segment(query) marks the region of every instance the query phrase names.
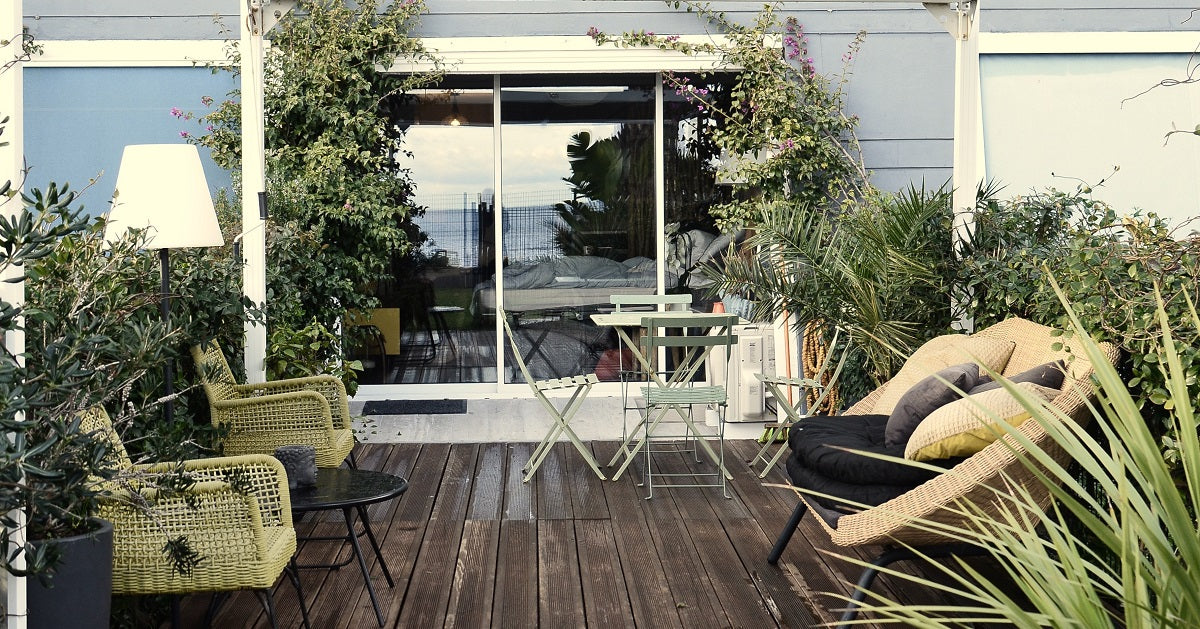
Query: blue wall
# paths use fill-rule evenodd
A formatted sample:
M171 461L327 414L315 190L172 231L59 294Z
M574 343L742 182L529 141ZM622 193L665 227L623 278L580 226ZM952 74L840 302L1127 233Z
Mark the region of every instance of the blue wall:
M114 188L123 147L129 144L186 142L180 132L194 133L203 131L196 122L178 119L170 114L172 107L201 114L209 111L201 102L202 96L212 96L219 102L237 84L235 76L227 72L212 73L208 68L161 67L157 68L27 68L24 72L25 107L24 116L26 162L30 168L25 189L44 188L48 182L69 182L73 189L82 190L93 178L95 182L84 198L85 207L94 214L106 210ZM230 174L212 164L206 149L200 149L208 183L213 190L230 187Z

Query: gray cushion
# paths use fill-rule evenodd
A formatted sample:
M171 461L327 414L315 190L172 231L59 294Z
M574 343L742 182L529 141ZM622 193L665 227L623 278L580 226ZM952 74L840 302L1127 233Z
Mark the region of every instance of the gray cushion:
M960 391L967 391L974 387L980 370L975 363L969 362L947 367L921 380L901 396L890 414L885 430L885 445L896 446L906 444L909 438L923 419L937 409L961 397Z
M1037 366L1008 378L1011 383L1030 383L1053 389L1061 389L1064 380L1066 367L1064 360L1057 360ZM973 394L1001 388L1000 382L992 380L988 374L984 373L980 375L974 387L968 393Z

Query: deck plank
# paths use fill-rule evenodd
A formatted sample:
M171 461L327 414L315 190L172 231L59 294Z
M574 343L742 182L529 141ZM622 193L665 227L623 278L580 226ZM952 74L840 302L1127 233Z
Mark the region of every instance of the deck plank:
M796 500L787 485L780 467L761 481L746 462L759 446L750 440L729 443L726 460L733 477L728 500L715 488L655 488L655 498L645 501L639 465L616 482L600 480L570 443L556 443L542 469L526 484L521 470L535 444L364 444L359 451L360 468L385 470L409 478L410 488L401 498L368 507L374 529L396 585L388 589L379 565L368 547L369 569L390 627L683 627L808 627L835 620L841 603L824 592L849 593L860 569L834 554L869 558L878 550L835 548L811 516L804 520L777 567L765 563L766 553L789 517ZM374 616L359 567L353 564L339 570L303 570L300 576L315 626L374 627ZM266 617L253 593L235 593L219 612L215 627L268 627ZM295 593L285 578L273 588L281 628L301 625ZM929 589L882 578L873 590L911 601L940 600ZM305 563L327 562L348 552L335 542L303 543L300 558ZM711 461L696 463L690 454L658 454L655 465L666 471L712 469ZM336 532L343 525L339 512L298 522L300 534ZM207 595L187 597L184 618L190 624L202 621ZM617 450L615 440L587 444L603 463Z
M629 601L629 590L637 588L639 584L626 584L621 568L621 557L613 550L617 548L611 520L574 520L579 569L582 586L586 624L595 627L617 627L629 622L633 617Z
M500 523L498 519L465 521L458 558L455 568L446 627L486 627L491 626L494 590L492 584L496 582L496 561L499 544Z
M567 468L566 459L573 455L578 457L570 443L558 442L552 446L535 475L536 483L534 483L537 496L538 519L573 519L570 491L570 484L567 478ZM566 451L567 447L572 450L569 455Z
M579 574L579 558L577 552L574 523L570 520L537 520L538 554L539 625L547 627L586 627L582 585Z
M537 523L533 520L521 520L505 519L500 522L500 547L496 575L494 599L493 626L505 629L526 629L538 625L539 602Z

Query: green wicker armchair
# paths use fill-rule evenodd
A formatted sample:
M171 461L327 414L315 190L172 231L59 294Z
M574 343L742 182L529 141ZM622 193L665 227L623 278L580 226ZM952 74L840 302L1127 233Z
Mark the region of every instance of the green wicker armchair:
M208 398L213 423L229 429L223 443L225 455L256 454L273 454L277 447L285 445L312 445L316 451L316 462L319 467L339 467L348 457L351 467L356 466L352 452L355 444L345 387L338 378L328 375L271 381L255 384L237 384L219 344L209 341L192 347L191 351L198 375Z
M293 528L286 474L280 461L262 454L192 460L176 463L133 465L104 408L95 407L82 414L82 428L111 443L110 458L119 469L130 475L130 483L110 482L97 516L113 522L113 593L137 595L254 590L259 594L274 627L274 606L269 590L285 571L297 590L305 626L310 624L294 562L297 539ZM150 488L142 489L137 497L127 488L139 482L138 474L175 473L181 471L197 481L187 489L169 494ZM163 550L168 540L182 538L202 560L185 573L178 569Z

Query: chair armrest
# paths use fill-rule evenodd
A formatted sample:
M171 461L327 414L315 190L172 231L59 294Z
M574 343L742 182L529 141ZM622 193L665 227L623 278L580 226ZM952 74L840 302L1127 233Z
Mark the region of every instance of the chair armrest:
M315 376L268 381L263 383L235 385L234 389L239 395L246 397L305 391L315 391L327 399L335 427L341 429L351 428L351 420L348 405L348 396L343 382L335 376L323 374Z
M234 431L265 432L283 430L320 431L331 435L334 428L329 401L322 395L313 391L297 391L288 393L281 393L212 402L210 406L214 423L227 425Z
M137 572L171 574L175 568L166 549L167 541L183 539L188 549L200 559L202 565L249 565L259 562L267 553L268 541L261 512L256 499L237 490L229 482L207 481L195 485L186 491L169 495L153 490L144 490L141 495L148 501L148 508L136 505L131 501L111 498L99 504L97 515L112 522L114 527L113 546L114 564L120 564L126 573L130 564L138 566ZM157 591L156 587L148 586L147 593Z
M236 456L215 457L175 462L166 462L134 466L137 472L155 474L174 474L182 472L197 482L188 491L214 483L224 484L236 493L253 499L264 526L292 526L290 499L285 469L280 461L271 456L260 454L248 454Z

